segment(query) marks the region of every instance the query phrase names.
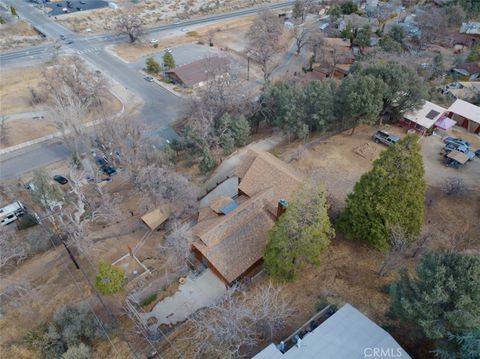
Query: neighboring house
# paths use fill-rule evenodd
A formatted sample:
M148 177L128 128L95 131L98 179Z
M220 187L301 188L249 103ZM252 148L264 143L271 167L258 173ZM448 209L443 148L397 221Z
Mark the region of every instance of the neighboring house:
M186 65L180 66L166 72L166 76L175 83L187 88L191 88L203 86L213 76L222 76L228 69L228 65L230 61L227 57L209 57L198 60Z
M464 80L474 80L478 78L480 73L480 66L478 62L467 62L465 63L459 64L454 67L450 70L450 74L455 75L453 76L462 77L466 79Z
M302 182L302 176L282 161L267 152L249 150L235 172L239 179L238 195L233 198L222 196L213 201L206 207L200 209L199 213L198 222L192 229L195 239L193 250L197 258L205 264L220 278L229 286L258 267L262 260L268 238L268 233L279 216Z
M460 86L460 88L449 88L447 94L451 95L454 99L461 99L467 101L475 97L476 96L480 96L480 82L476 82L470 81L472 82L457 82Z
M431 102L425 100L425 103L420 109L408 112L404 114L402 124L403 125L408 128L412 128L419 132L420 134L425 135L430 129L434 127L435 123L440 119L447 110L446 109Z
M460 99L457 99L447 110L447 116L452 119L456 121L457 125L463 127L469 131L480 135L480 107L467 102Z
M462 42L466 45L470 47L474 46L476 44L480 43L480 22L467 22L462 24L459 31L459 32L463 37L463 38Z
M406 352L395 340L391 335L359 311L349 304L345 305L323 322L321 317L316 316L302 326L303 327L278 345L272 343L254 357L253 359L362 359L368 358L405 359L411 358Z

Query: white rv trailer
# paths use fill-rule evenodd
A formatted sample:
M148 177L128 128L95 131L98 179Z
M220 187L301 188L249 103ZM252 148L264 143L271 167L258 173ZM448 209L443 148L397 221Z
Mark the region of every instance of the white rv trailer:
M17 220L19 216L23 215L25 212L25 208L23 204L19 201L16 201L2 208L0 208L0 226L4 226Z

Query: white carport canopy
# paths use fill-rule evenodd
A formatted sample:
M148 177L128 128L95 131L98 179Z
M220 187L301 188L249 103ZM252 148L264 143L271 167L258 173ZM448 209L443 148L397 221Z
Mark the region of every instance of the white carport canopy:
M440 106L426 100L425 103L420 109L408 112L404 116L404 118L421 126L426 129L430 129L435 123L447 110Z
M476 123L480 125L480 107L460 99L458 99L448 108L447 112L452 112L460 116Z

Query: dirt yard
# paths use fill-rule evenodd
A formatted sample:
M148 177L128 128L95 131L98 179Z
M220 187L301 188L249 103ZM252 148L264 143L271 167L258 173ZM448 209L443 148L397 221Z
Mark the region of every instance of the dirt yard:
M135 12L142 20L145 26L150 26L157 25L199 17L220 12L226 12L268 3L275 2L272 0L147 0L139 2L136 5L129 0L118 1L119 9L115 10L108 8L85 12L77 12L66 15L58 16L58 22L77 32L84 32L87 28L94 32L113 31L116 25L114 20L122 14L128 12Z
M41 110L44 108L33 107L30 102L30 88L37 88L42 80L41 68L37 66L38 67L27 67L13 70L9 69L0 69L0 75L1 79L0 86L0 113L7 116L14 113L31 112Z
M25 47L38 45L45 40L40 35L31 25L24 21L19 21L9 24L4 24L0 25L0 51L7 51Z

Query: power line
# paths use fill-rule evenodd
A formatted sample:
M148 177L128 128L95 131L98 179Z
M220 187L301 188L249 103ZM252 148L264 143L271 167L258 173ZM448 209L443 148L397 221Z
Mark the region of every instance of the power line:
M120 354L114 343L113 343L104 326L102 321L100 319L96 314L88 300L87 299L87 304L90 310L101 327L103 331L109 342L117 354L120 355ZM78 283L74 277L71 271L66 264L62 255L60 253L60 259L64 267L77 288L80 293L84 293L83 292ZM49 239L53 247L56 249L58 248L50 236L48 236ZM49 233L45 228L41 222L40 223L40 224L43 230L49 234ZM77 263L76 266L78 265Z

